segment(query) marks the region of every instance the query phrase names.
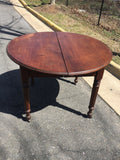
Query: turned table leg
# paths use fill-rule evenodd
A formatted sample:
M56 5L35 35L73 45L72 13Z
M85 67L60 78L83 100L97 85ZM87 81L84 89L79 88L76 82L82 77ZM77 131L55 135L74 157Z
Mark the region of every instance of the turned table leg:
M78 76L76 76L74 80L75 85L77 82L78 84Z
M92 90L90 101L89 106L89 110L87 114L89 118L92 118L92 112L94 109L94 107L96 99L100 84L103 74L104 70L103 68L102 70L98 71L95 76Z
M26 116L27 121L30 121L31 118L30 113L31 109L30 108L30 103L29 88L29 74L28 70L23 67L20 67L21 72L21 76L23 87L24 102L25 106Z

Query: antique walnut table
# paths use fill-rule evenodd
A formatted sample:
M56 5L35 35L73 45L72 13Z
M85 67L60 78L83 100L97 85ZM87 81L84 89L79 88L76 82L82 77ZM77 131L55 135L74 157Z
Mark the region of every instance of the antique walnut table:
M8 44L7 49L8 56L16 63L20 65L21 75L23 86L24 101L25 105L26 115L27 120L30 120L30 109L29 86L29 78L37 76L44 77L76 77L74 82L77 82L77 78L83 76L94 76L94 81L90 101L89 106L89 110L87 114L90 119L92 116L92 111L94 107L95 102L101 79L102 79L103 74L105 66L107 66L112 58L112 54L109 48L105 44L100 41L90 37L83 35L71 33L63 32L42 32L40 33L35 33L24 35L14 39Z

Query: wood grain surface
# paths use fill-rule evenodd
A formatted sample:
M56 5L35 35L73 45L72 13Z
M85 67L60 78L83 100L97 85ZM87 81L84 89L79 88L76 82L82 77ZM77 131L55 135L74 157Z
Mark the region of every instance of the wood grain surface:
M108 65L109 63L112 58L112 54L109 48L103 43L93 38L83 35L73 33L61 32L41 32L39 33L34 33L21 36L13 40L8 44L7 51L10 58L19 65L35 71L39 71L39 72L64 76L64 75L69 76L82 75L87 74L98 71Z

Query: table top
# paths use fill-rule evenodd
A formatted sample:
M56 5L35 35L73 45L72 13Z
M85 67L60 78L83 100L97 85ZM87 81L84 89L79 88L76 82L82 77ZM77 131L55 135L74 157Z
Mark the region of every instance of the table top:
M105 44L98 40L87 36L73 33L61 32L39 32L37 33L33 33L21 36L12 40L8 45L7 47L7 51L8 55L13 61L22 66L32 70L37 71L48 74L53 74L61 76L70 76L83 75L95 72L103 68L109 64L111 59L112 59L112 53L111 51Z

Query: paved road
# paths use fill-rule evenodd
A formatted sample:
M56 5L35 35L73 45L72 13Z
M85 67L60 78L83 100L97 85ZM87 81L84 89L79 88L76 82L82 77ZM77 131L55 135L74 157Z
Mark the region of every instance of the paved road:
M8 58L6 52L6 47L9 41L17 36L32 32L35 32L15 10L8 0L0 0L0 160L71 160L120 160L120 119L108 105L99 97L97 99L94 115L92 119L88 119L84 116L88 109L89 100L91 89L81 77L76 87L73 83L73 78L66 79L44 78L35 78L35 85L30 88L31 91L32 119L30 123L25 122L23 117L24 115L24 108L21 83L19 69L19 67Z

